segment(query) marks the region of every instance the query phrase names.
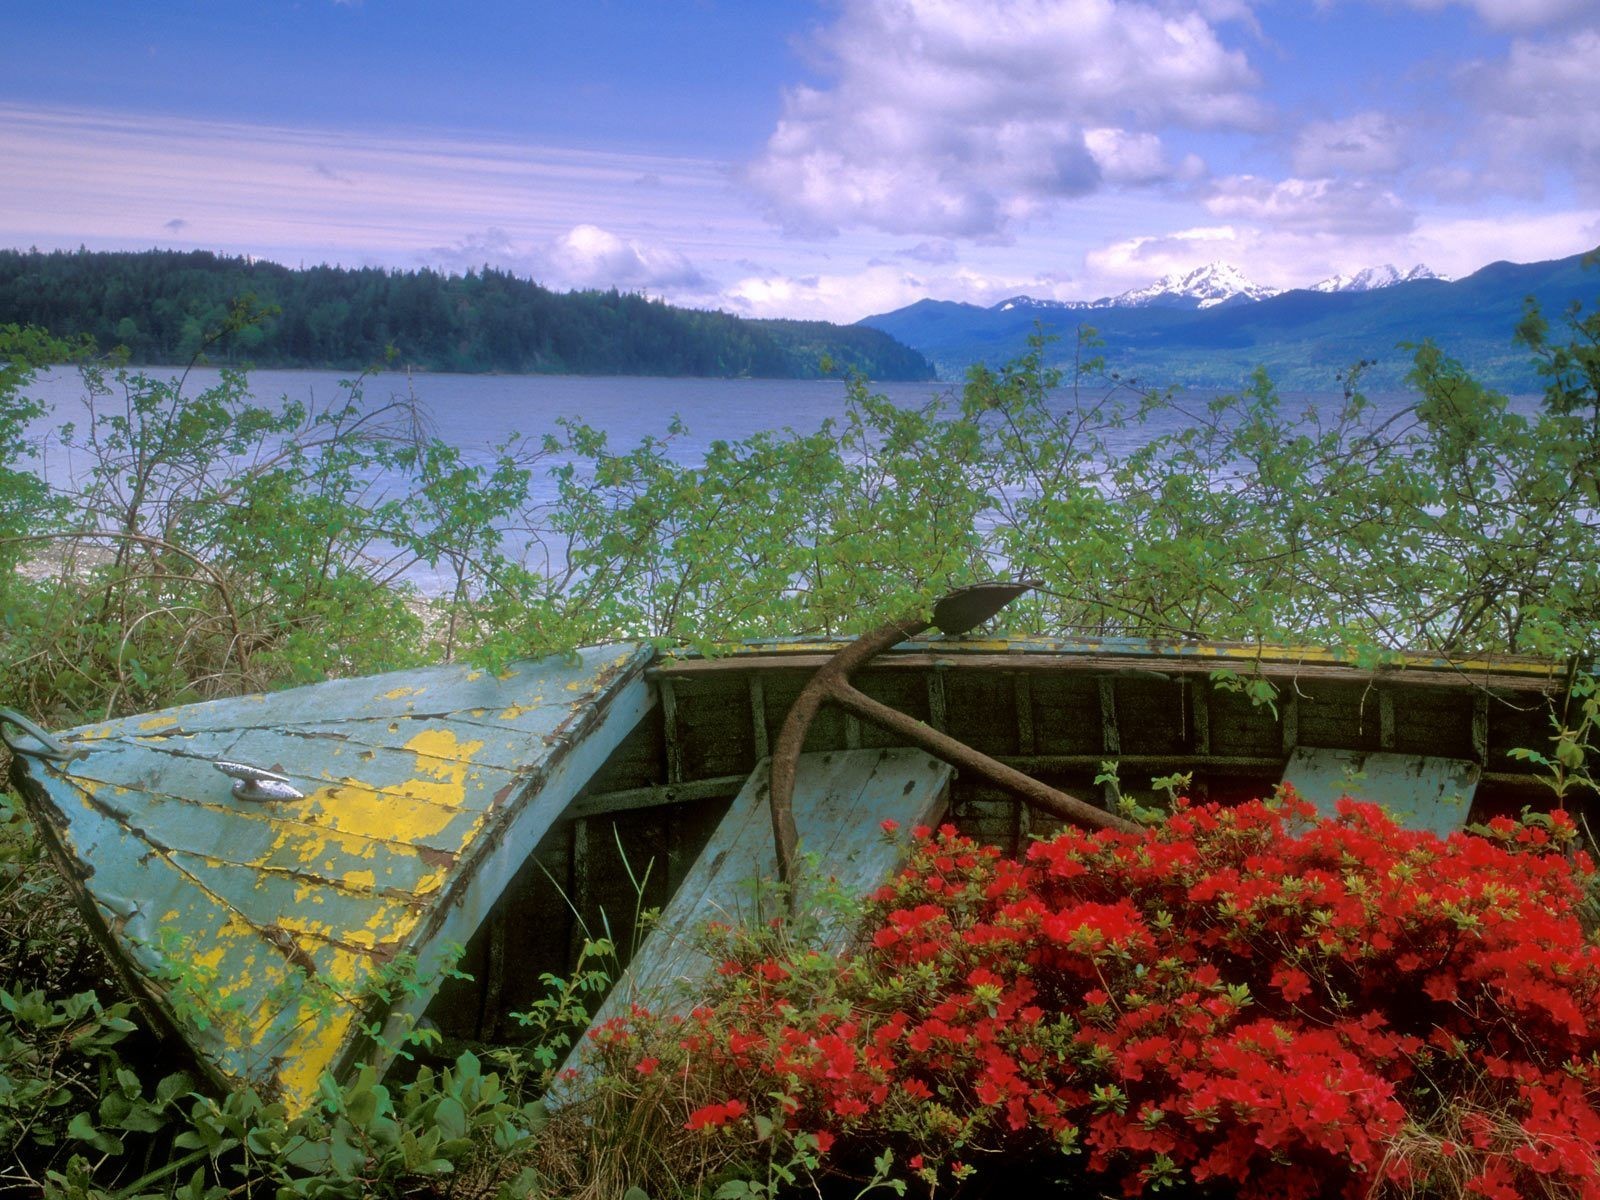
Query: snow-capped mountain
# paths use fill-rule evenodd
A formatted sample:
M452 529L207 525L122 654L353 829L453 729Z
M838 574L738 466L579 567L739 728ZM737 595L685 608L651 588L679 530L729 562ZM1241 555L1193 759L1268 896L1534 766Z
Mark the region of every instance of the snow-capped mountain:
M1185 273L1173 273L1147 286L1091 301L1066 301L1017 295L991 306L991 312L1006 312L1014 310L1073 310L1151 307L1202 309L1262 300L1279 294L1279 290L1254 283L1229 263L1213 262ZM1350 275L1340 274L1311 285L1309 290L1324 292L1364 292L1422 279L1448 280L1420 263L1403 273L1390 264L1367 268Z
M1004 312L1016 309L1036 309L1051 310L1092 308L1097 306L1096 302L1066 301L1051 299L1039 299L1024 295L1018 295L992 305L991 310L997 312Z
M1192 307L1204 309L1231 302L1261 300L1277 294L1278 290L1253 283L1236 268L1227 263L1213 262L1188 272L1171 274L1144 288L1136 289L1095 302L1094 307Z
M1092 301L1066 301L1015 296L991 306L992 311L1003 312L1019 309L1042 309L1046 310L1157 307L1203 309L1225 304L1260 300L1277 294L1277 290L1253 283L1229 263L1214 262L1185 273L1173 273L1147 286Z
M1339 274L1311 285L1309 290L1328 293L1343 292L1364 292L1392 286L1401 283L1427 279L1444 280L1448 277L1439 275L1423 264L1418 264L1402 274L1391 263L1376 267L1369 267L1350 275Z

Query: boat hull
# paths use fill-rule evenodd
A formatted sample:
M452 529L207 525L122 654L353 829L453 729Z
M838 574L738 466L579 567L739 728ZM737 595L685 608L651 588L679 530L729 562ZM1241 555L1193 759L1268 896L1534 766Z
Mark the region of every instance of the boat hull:
M196 706L69 731L70 763L17 757L16 777L133 991L225 1082L248 1082L299 1107L312 1102L321 1074L384 1055L424 1009L450 1039L515 1041L515 1019L544 994L543 972L565 974L586 937L606 934L627 958L640 912L666 907L739 794L770 755L786 713L815 670L844 642L754 643L717 658L661 657L645 646L606 647L516 667L499 676L449 667ZM1453 779L1477 789L1451 811L1422 814L1440 828L1550 802L1531 765L1510 751L1544 746L1568 680L1558 665L1505 657L1460 664L1415 657L1358 665L1323 652L1183 643L959 638L901 644L854 675L861 691L1061 790L1102 806L1113 801L1109 762L1125 795L1157 803L1153 778L1179 776L1192 798L1231 801L1267 794L1294 760L1380 763L1375 780L1429 780L1434 804ZM992 784L958 772L948 785L948 817L966 832L1013 851L1056 825ZM827 706L809 727L804 752L895 750L897 737ZM308 794L305 802L253 803L231 795L215 758L282 773ZM439 967L459 951L461 978L438 979Z

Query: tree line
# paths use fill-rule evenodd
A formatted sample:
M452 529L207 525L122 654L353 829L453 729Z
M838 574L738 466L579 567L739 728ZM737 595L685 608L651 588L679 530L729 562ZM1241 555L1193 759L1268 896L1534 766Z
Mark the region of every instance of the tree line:
M465 274L324 266L300 268L200 251L44 252L0 249L0 324L41 327L63 337L90 336L100 348L125 347L131 361L149 365L186 363L202 350L214 361L270 367L313 367L357 370L383 361L433 371L791 378L815 378L839 369L883 380L931 380L934 370L923 356L876 329L811 321L745 319L721 312L678 308L643 295L610 289L560 293L488 266ZM244 299L262 315L219 341L208 340Z

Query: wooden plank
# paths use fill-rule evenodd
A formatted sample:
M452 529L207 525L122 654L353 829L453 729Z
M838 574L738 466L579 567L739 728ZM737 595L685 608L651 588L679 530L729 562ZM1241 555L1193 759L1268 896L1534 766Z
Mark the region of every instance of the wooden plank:
M676 804L734 795L741 789L748 775L724 775L672 785L656 785L583 795L571 803L564 815L571 820L669 804Z
M1282 749L1285 756L1289 755L1298 744L1299 698L1292 688L1283 697L1280 704L1282 738L1281 736Z
M1021 801L1013 799L1014 812L1011 843L1011 852L1013 857L1022 857L1032 833L1032 806Z
M1033 684L1030 675L1018 673L1013 676L1013 684L1017 732L1017 750L1020 755L1034 755L1037 751L1037 737L1034 719ZM1033 807L1015 798L1011 798L1014 811L1012 833L1012 855L1018 857L1023 854L1033 831Z
M759 675L752 675L749 680L748 688L753 727L753 743L757 759L767 758L770 754L769 737L767 725L765 694L763 681Z
M591 859L589 821L585 818L570 819L567 896L570 906L567 916L571 922L568 943L568 960L576 963L586 938L584 923L589 908Z
M678 716L675 687L670 679L662 679L658 683L662 708L667 780L669 785L683 782L683 755L680 731L678 725Z
M1192 681L1190 685L1191 693L1191 714L1193 733L1192 745L1196 754L1202 756L1210 755L1210 696L1211 686L1209 682Z
M1198 755L1179 752L1162 754L1119 754L1117 760L1122 767L1137 769L1165 767L1174 770L1253 770L1258 768L1281 769L1284 759L1278 755ZM1039 754L1026 756L998 756L998 761L1030 774L1044 774L1086 770L1097 771L1106 758L1103 754Z
M1103 752L1108 759L1115 759L1120 755L1121 741L1117 718L1114 677L1103 674L1097 681ZM1102 787L1104 807L1114 811L1118 800L1118 786L1108 781Z
M1121 751L1121 741L1117 718L1114 680L1109 676L1102 676L1098 681L1098 691L1102 733L1102 748L1107 757L1114 757Z
M653 1012L686 1013L715 965L697 942L708 922L736 924L766 919L778 912L777 864L768 809L769 761L763 761L750 777L629 968L592 1019L595 1024L629 1012L631 1004L642 1004ZM947 801L952 768L915 749L886 749L803 754L798 763L794 808L801 856L814 856L821 871L843 889L862 895L876 887L899 865L901 848L881 837L881 821L892 818L907 827L936 821ZM852 931L836 927L826 932L825 948L840 949ZM581 1069L579 1050L567 1062Z
M1295 751L1284 771L1284 782L1290 784L1324 816L1335 814L1338 800L1344 796L1379 803L1397 822L1408 828L1430 830L1443 836L1464 826L1481 775L1478 765L1465 760L1414 755L1301 747Z
M1017 674L1014 681L1017 733L1017 752L1025 755L1035 753L1037 748L1033 711L1033 699L1031 679L1025 675Z
M927 684L929 714L928 725L939 732L947 732L947 698L944 678L941 670L936 669L929 674Z
M570 818L589 817L661 805L690 803L711 798L736 795L748 777L722 776L670 787L665 785L587 795L572 803L566 814ZM1202 755L1179 752L1163 754L1120 754L1119 764L1128 770L1197 771L1213 770L1278 776L1285 760L1279 755ZM1030 774L1098 771L1105 755L1097 754L996 755L998 761Z
M485 1040L497 1039L499 1018L503 1010L502 1004L507 962L507 929L509 918L505 905L497 905L489 917L488 945L486 951L488 962L476 1036Z
M872 670L925 670L936 669L1165 675L1176 677L1245 666L1252 672L1274 679L1390 680L1408 686L1548 692L1559 690L1564 677L1560 664L1523 656L1495 655L1457 663L1427 655L1408 656L1399 664L1372 669L1341 662L1327 652L1277 652L1269 648L1222 648L1208 646L1189 650L1133 639L1125 651L1113 654L1063 644L982 640L974 642L905 643L873 660ZM848 642L805 644L783 653L773 653L757 645L714 659L676 659L650 669L652 679L753 672L813 672Z
M1487 769L1489 752L1489 694L1485 691L1479 691L1474 698L1471 733L1474 753L1481 767Z
M1395 747L1395 708L1393 692L1387 688L1381 688L1379 694L1380 738L1380 747L1386 751L1392 751Z

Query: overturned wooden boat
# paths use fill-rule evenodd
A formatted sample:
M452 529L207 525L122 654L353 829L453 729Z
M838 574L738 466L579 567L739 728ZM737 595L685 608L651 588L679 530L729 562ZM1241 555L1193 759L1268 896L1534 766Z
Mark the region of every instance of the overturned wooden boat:
M1117 762L1123 791L1149 801L1151 777L1184 773L1189 795L1229 801L1261 795L1286 776L1324 805L1344 791L1389 803L1407 820L1443 829L1548 800L1533 766L1509 751L1544 746L1571 679L1558 663L1500 656L1458 662L1414 655L1366 666L1321 650L1142 640L904 636L917 622L881 632L883 646L821 640L752 643L715 658L665 655L645 645L606 646L491 673L453 665L188 706L66 731L9 733L14 777L111 956L152 1018L185 1039L221 1083L248 1082L300 1109L313 1102L321 1074L389 1055L392 1041L426 1011L447 1036L490 1042L514 1039L513 1014L543 994L542 971L564 971L588 933L603 930L626 948L641 909L666 907L627 986L659 988L694 974L682 935L696 921L737 918L748 876L780 874L806 851L850 888L869 888L895 865L878 824L947 818L981 838L1015 848L1067 817L1010 776L1105 812L1105 763ZM786 848L771 775L787 770L792 843ZM1238 686L1261 678L1278 689L1268 704ZM458 958L461 975L439 983L440 967ZM940 750L964 742L970 761Z

